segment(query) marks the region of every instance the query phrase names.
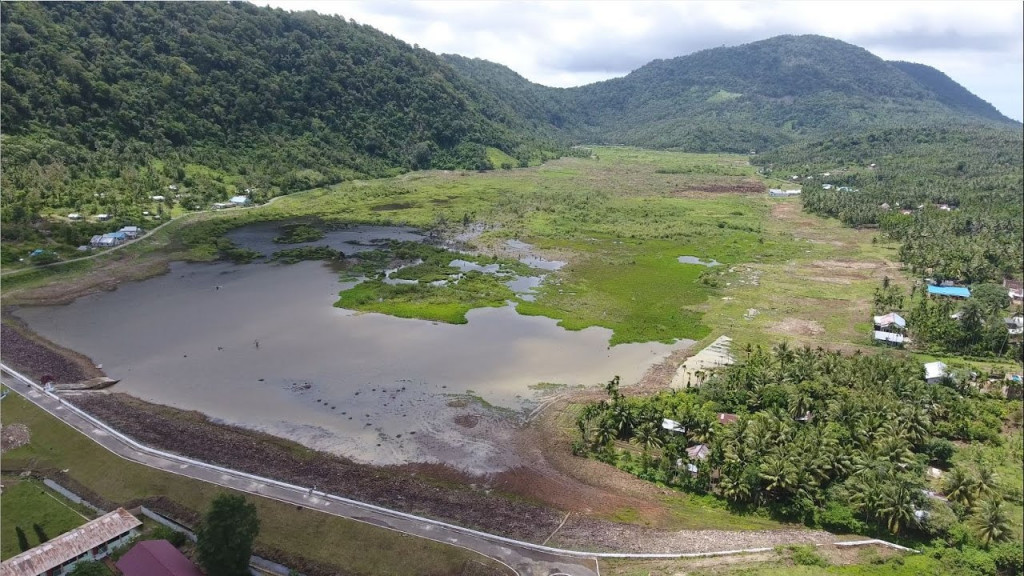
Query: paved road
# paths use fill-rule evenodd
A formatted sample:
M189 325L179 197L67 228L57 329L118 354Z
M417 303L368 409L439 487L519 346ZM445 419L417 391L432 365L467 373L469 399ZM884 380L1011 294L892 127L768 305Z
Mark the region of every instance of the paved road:
M684 558L716 556L771 551L770 547L703 553L643 554L613 553L592 553L560 549L515 540L368 504L290 484L229 469L154 449L134 441L40 387L21 374L0 363L0 382L55 417L66 423L118 456L153 468L311 509L411 535L468 549L501 562L522 576L600 576L597 558ZM835 542L837 546L881 545L907 552L917 552L908 548L877 539Z
M522 576L561 574L576 576L597 576L596 559L588 555L547 551L525 542L519 542L401 513L319 492L311 493L309 489L201 463L143 447L131 441L127 442L66 404L56 396L46 393L39 387L5 366L1 365L5 371L1 377L3 384L112 452L126 459L154 468L256 495L277 500L415 536L469 549L502 562Z

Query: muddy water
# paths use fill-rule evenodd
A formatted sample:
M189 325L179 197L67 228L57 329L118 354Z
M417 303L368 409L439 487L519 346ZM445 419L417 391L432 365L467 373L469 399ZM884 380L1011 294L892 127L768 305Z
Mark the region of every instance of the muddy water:
M358 313L331 307L343 285L335 273L315 261L291 265L174 264L168 274L142 282L122 285L117 291L81 298L69 306L29 308L17 312L31 327L57 343L88 355L120 383L114 388L150 401L202 412L220 421L263 430L313 447L371 463L441 462L481 474L516 465L505 446L512 431L502 412L484 408L474 397L521 414L539 399L530 387L542 382L570 385L599 385L618 373L626 383L638 379L646 368L689 341L671 346L657 343L608 346L610 331L596 327L573 333L560 328L549 318L519 316L512 307L472 310L465 326Z

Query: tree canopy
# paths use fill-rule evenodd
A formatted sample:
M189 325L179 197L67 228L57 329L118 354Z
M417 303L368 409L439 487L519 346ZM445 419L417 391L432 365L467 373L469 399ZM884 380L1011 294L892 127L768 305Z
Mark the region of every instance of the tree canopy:
M255 539L259 531L260 524L255 505L247 501L244 496L222 493L213 500L196 533L197 537L196 549L199 562L209 576L241 576L249 574L249 564Z

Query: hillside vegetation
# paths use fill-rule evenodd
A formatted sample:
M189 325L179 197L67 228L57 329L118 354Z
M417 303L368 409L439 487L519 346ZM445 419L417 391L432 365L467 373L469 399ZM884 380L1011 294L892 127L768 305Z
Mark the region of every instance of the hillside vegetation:
M2 15L3 218L6 241L33 235L19 226L35 223L44 215L113 213L123 223L140 223L144 212L171 213L177 204L195 210L249 188L256 199L354 178L379 177L419 168L491 168L487 148L499 150L524 165L556 154L557 147L531 135L504 104L474 87L436 55L342 18L267 9L239 3L18 3L5 6ZM168 200L152 203L151 196L166 196ZM61 240L82 243L82 235Z

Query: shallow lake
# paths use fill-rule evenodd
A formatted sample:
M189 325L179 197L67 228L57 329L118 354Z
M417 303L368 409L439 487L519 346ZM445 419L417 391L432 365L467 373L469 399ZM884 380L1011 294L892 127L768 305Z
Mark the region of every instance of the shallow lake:
M500 431L488 428L488 412L476 398L520 414L535 406L541 395L539 383L594 386L619 375L630 384L668 353L692 342L629 344L608 348L610 330L594 328L574 332L561 329L552 318L520 316L512 306L472 310L464 326L354 312L333 307L339 291L350 285L320 262L292 264L173 264L168 274L141 282L124 284L117 291L86 296L64 307L23 308L16 313L43 336L92 358L111 377L122 381L113 388L158 403L202 412L223 422L255 428L361 461L374 463L441 462L482 474L515 465L505 460Z

